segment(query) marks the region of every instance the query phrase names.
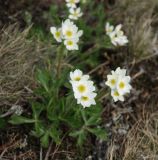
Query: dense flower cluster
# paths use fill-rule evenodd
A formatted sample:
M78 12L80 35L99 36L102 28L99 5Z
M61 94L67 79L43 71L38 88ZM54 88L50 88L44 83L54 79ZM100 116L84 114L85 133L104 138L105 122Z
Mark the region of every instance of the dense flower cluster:
M110 37L111 41L114 46L122 46L128 43L128 40L126 36L125 36L123 31L121 30L122 26L121 24L116 26L114 29L114 26L113 26L108 23L106 23L105 30L106 30L106 34Z
M126 70L124 69L120 69L120 67L118 67L115 71L111 71L111 75L108 75L107 78L106 85L110 87L111 89L111 94L115 102L119 100L122 101L124 101L124 96L125 94L130 92L131 88L132 88L130 84L129 84L131 79L130 76L126 76Z
M84 108L87 107L91 107L89 106L94 105L96 104L95 99L95 98L97 94L95 92L95 87L93 81L92 82L89 78L89 75L83 75L82 71L78 69L77 68L74 72L70 72L70 80L71 78L70 82L72 85L73 90L75 99L77 99L77 104L81 104Z
M57 42L62 42L62 40L64 40L64 44L68 50L78 50L78 46L79 38L82 36L83 32L82 30L78 30L78 28L73 22L68 19L66 20L62 23L62 24L61 28L51 27L50 30Z
M63 22L60 28L52 27L51 26L50 30L57 42L61 43L62 41L65 46L66 46L67 50L77 50L79 49L78 44L79 40L83 33L83 31L82 30L78 30L78 27L69 19L76 20L83 15L83 14L78 6L80 0L66 0L66 4L69 9L69 14L70 12L69 18ZM88 75L83 75L82 71L81 71L77 69L73 72L70 72L70 76L71 80L70 81L72 85L74 96L77 100L77 103L82 105L85 108L96 104L95 99L96 96L95 89L93 82L90 80ZM131 78L128 76L126 76L126 70L124 69L120 69L120 67L119 66L116 70L111 72L111 75L108 75L107 78L106 85L108 85L111 89L111 94L115 102L119 100L124 102L124 96L125 94L130 92L131 88L130 82ZM106 23L105 30L106 30L106 34L110 37L111 41L111 43L115 46L122 46L128 43L128 40L124 33L121 29L122 29L122 25L117 25L115 28L114 26L109 24L110 23Z

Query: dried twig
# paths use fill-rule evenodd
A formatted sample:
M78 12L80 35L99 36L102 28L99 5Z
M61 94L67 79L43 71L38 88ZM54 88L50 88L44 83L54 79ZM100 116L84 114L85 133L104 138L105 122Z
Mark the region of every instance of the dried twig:
M48 149L44 160L48 160L51 149L52 149L53 141L51 141L51 142Z

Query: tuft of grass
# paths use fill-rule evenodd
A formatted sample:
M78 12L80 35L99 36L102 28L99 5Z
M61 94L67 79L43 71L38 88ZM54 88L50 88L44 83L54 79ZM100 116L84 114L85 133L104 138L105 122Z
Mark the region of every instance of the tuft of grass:
M137 121L128 132L121 145L120 147L119 145L119 153L118 150L118 146L114 144L116 139L113 139L110 143L106 154L106 158L109 160L143 160L147 159L154 160L158 159L158 116L158 112L152 113L150 113L144 112L144 116Z
M16 102L17 103L21 100L25 100L30 96L31 90L31 89L34 85L34 71L36 66L40 61L43 57L46 49L46 47L37 40L34 40L28 39L29 35L30 27L27 28L22 31L21 32L17 24L16 24L3 28L0 32L0 65L1 63L0 70L0 97L1 105L7 104L8 105Z
M158 112L154 113L149 116L147 116L143 119L140 119L132 128L129 132L127 136L127 140L125 144L125 151L123 160L143 159L147 159L154 160L158 159L158 119Z

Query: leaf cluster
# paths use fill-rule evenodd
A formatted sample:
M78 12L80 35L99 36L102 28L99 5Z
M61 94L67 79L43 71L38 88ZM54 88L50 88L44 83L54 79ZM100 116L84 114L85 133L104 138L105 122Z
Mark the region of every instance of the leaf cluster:
M33 128L31 134L39 138L43 147L48 147L50 139L52 139L54 143L59 144L61 143L62 138L66 135L77 138L77 145L82 146L84 142L89 134L94 134L99 138L105 140L106 138L106 134L105 130L100 127L101 121L102 108L100 104L98 104L89 108L83 108L82 106L78 105L71 92L72 91L68 89L72 87L67 82L67 72L62 72L66 74L63 74L60 78L57 78L56 74L47 70L38 70L37 75L38 86L36 90L35 89L35 94L38 99L31 101L32 114L30 117L13 115L11 118L10 123L15 124L32 124Z

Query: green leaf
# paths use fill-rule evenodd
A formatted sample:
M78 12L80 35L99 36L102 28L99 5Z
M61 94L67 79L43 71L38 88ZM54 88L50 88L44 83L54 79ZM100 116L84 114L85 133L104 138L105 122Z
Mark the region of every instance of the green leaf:
M73 131L69 133L70 136L75 137L77 137L80 133L81 135L82 130L77 130L79 131Z
M77 115L76 116L73 112L72 114L68 114L64 116L64 114L62 117L62 115L59 117L61 121L62 121L70 127L74 129L75 127L75 129L80 128L83 126L83 122L81 118Z
M11 120L9 120L9 123L14 124L18 124L16 125L20 124L29 123L33 123L36 121L34 119L30 119L22 116L13 115L11 118Z
M36 121L35 124L35 133L37 137L38 137L42 136L45 132L44 124L42 122L38 121Z
M92 128L94 129L90 128L88 130L95 135L100 139L103 140L107 140L107 134L106 130L99 127L97 128Z
M91 117L87 120L87 125L89 126L94 125L98 125L101 121L101 117L98 117L98 115L95 115Z
M69 89L73 88L72 87L70 83L69 82L65 82L64 86Z
M80 133L77 140L77 144L80 146L82 146L84 143L86 139L86 133L83 132L85 131L81 132L81 135Z
M102 112L102 108L100 104L95 105L97 106L91 106L93 107L86 108L86 114L90 116L88 117L93 117L93 116L97 117L101 117Z
M6 126L7 122L4 120L6 119L0 118L0 129L4 128Z
M47 118L51 121L58 121L58 118L57 107L59 107L58 103L56 107L55 105L49 106L49 108L47 110Z
M96 114L100 113L99 114L102 112L102 108L100 104L98 103L97 105L87 108L87 110L86 111L91 114L95 114L98 113Z
M78 138L77 139L77 145L81 147L86 139L86 132L82 129L78 131L74 131L69 134L70 136Z
M49 133L50 137L54 140L56 144L60 144L61 140L60 142L60 132L54 127L52 127L49 131Z
M36 120L40 115L41 113L44 109L44 105L37 102L33 102L35 103L32 103L33 116Z
M37 78L38 82L42 85L47 92L49 92L49 85L48 87L49 79L49 75L46 71L40 70L38 70L37 74Z
M49 143L49 132L48 131L41 137L40 142L41 140L41 145L46 148L48 147Z

